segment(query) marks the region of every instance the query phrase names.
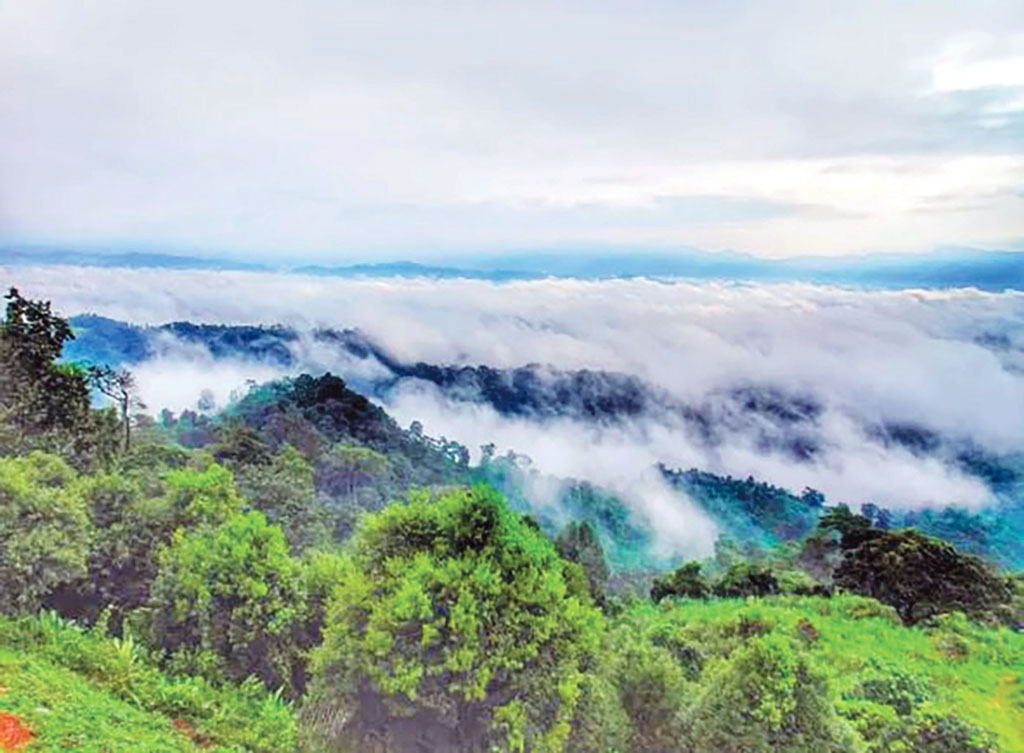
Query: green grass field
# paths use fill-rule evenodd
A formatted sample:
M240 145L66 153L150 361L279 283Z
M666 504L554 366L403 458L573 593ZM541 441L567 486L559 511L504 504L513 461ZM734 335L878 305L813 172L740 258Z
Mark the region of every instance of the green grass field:
M891 609L872 600L851 596L838 596L831 599L812 597L777 597L765 599L704 601L688 600L636 606L620 616L618 628L628 633L651 636L657 642L696 647L708 659L702 674L706 676L716 661L723 661L754 634L781 633L791 637L827 676L841 716L879 718L891 713L888 709L866 707L899 705L904 696L919 714L943 715L952 714L994 736L1002 753L1024 753L1024 634L1004 628L978 626L960 615L949 615L932 627L904 627ZM879 678L885 678L891 693L876 704L864 690L879 687Z
M98 636L50 614L31 618L0 619L0 714L14 714L36 735L26 751L79 751L86 753L189 751L200 749L218 751L264 751L268 753L295 750L296 724L292 707L254 682L239 687L217 688L199 679L169 677L153 667L135 643Z

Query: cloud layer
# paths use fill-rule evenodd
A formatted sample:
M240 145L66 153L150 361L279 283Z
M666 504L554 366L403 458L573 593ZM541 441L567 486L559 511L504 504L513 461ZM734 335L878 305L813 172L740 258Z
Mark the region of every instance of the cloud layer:
M635 374L681 403L705 406L719 428L721 441L711 447L694 439L677 416L652 412L628 423L603 427L575 420L500 417L491 407L453 400L425 382L407 382L387 398L387 407L405 424L419 418L430 434L447 436L475 448L489 442L530 455L541 471L592 480L622 490L640 487L642 473L656 462L759 478L797 490L808 484L849 503L876 502L896 507L986 504L990 492L957 469L942 452L925 456L883 442L872 431L886 425L913 425L992 453L1024 451L1024 293L989 294L973 290L868 292L797 284L664 283L645 280L552 280L498 284L464 280L345 280L269 274L82 269L22 268L0 271L30 296L50 298L64 314L93 312L133 322L286 323L304 334L295 348L296 371L332 369L354 379L372 380L384 368L372 361L356 361L312 340L313 327L357 328L404 361L513 367L542 362L563 369L594 369ZM170 341L160 357L138 368L146 402L175 409L193 405L202 388L213 388L221 404L248 377L265 380L281 369L213 359ZM760 441L781 429L766 418L736 417L723 395L745 387L770 388L790 396L813 398L823 411L803 428L821 449L810 461L800 462Z

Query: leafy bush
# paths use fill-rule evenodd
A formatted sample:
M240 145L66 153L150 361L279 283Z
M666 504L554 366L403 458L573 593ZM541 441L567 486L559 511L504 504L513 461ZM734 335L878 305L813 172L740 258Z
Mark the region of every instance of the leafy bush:
M314 654L314 703L307 706L311 738L360 750L370 737L387 741L387 750L404 750L418 743L435 750L473 750L495 745L509 750L564 750L582 693L585 666L599 646L604 621L587 596L571 593L564 578L565 566L550 541L508 509L499 494L484 486L431 498L423 494L365 519L357 534L353 551L332 601L323 644ZM311 720L315 717L347 718L337 729Z
M237 687L219 688L198 677L169 677L155 667L142 647L132 639L112 639L46 612L35 617L0 619L0 682L7 692L0 694L0 711L16 712L28 721L39 737L35 750L67 750L69 745L80 751L136 750L140 751L193 750L198 746L215 750L275 753L296 749L296 717L291 707L253 681Z
M857 750L851 730L836 717L827 680L824 674L789 638L775 633L755 638L726 662L718 666L707 680L693 710L692 731L695 753L716 753L727 750L739 753L771 752L788 753L819 753Z
M293 688L293 674L301 671L302 647L298 640L305 611L302 572L299 563L290 556L282 529L268 524L264 515L256 511L234 516L218 527L175 532L172 545L160 555L159 571L150 596L148 620L152 640L168 654L175 668L219 680L240 681L253 674L271 688Z
M40 452L34 452L24 457L0 458L0 614L38 610L46 596L59 586L85 576L93 533L77 475L61 458Z

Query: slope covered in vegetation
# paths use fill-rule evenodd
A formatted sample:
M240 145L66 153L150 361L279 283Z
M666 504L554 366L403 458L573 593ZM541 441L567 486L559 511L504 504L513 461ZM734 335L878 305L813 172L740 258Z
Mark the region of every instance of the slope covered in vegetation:
M799 496L765 484L690 472L661 471L727 524L713 559L669 564L649 555L651 530L611 494L568 481L557 489L571 520L532 516L530 465L515 455L496 457L489 447L475 466L464 446L398 426L385 412L333 375L299 377L257 387L220 415L137 416L129 393L117 408L97 410L89 402L98 377L133 389L127 376L58 361L71 330L48 306L12 293L0 337L0 718L24 730L26 750L163 750L444 752L481 751L610 752L921 751L925 753L1024 752L1024 591L1020 578L869 509L860 515L808 489Z
M251 681L239 687L217 687L197 677L169 676L157 668L142 646L130 639L108 638L101 627L89 631L50 612L31 617L0 619L0 712L19 719L34 737L28 750L127 751L191 751L199 747L217 750L281 751L295 748L297 726L292 708L277 695L267 693L259 682Z

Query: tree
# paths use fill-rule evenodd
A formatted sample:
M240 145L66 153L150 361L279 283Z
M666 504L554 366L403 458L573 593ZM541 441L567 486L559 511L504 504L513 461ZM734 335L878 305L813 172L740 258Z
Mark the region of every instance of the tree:
M93 531L81 493L78 475L59 457L39 452L34 452L24 457L0 458L0 614L36 610L55 588L85 576Z
M823 507L825 503L825 495L819 491L810 487L805 487L800 497L801 501L807 506L811 508L819 509Z
M686 673L668 648L654 644L642 630L631 624L627 630L620 628L612 633L613 649L611 656L612 673L621 703L631 727L629 744L620 749L653 753L668 753L682 749L680 741L684 733L682 713L689 700Z
M607 583L610 573L601 543L592 526L587 521L569 523L556 540L556 548L562 557L581 566L586 576L590 593L599 605L603 605L607 598Z
M314 653L312 702L307 702L308 734L330 748L365 750L373 738L385 751L564 750L580 697L585 667L600 643L604 621L586 594L571 593L565 577L565 564L550 541L509 510L501 496L486 486L432 497L423 494L364 519L355 537L353 551L331 603L323 644ZM311 721L328 717L342 722L324 727Z
M710 591L709 586L701 575L702 566L700 562L692 561L678 568L672 573L664 578L656 578L650 592L651 599L656 603L669 596L673 596L689 598L706 598Z
M751 596L762 597L779 593L779 582L770 568L746 563L737 563L730 567L726 573L714 586L713 590L715 595L724 598L739 598Z
M880 532L851 551L847 551L833 577L837 586L875 598L894 607L905 624L913 624L937 614L956 610L971 613L982 612L1011 601L1012 590L1008 582L991 573L980 559L960 553L951 545L909 529L893 533Z
M23 443L41 434L48 434L52 440L46 446L68 450L69 454L82 451L84 445L95 445L98 438L89 434L95 428L90 409L88 383L84 370L74 365L56 363L62 353L64 343L74 337L68 322L53 313L49 302L26 300L13 286L7 294L6 318L0 327L0 418L12 425Z
M358 505L357 493L360 488L378 479L385 477L389 469L389 462L386 456L367 447L344 443L340 443L335 445L321 462L317 471L317 486L333 497L345 497L352 506Z
M246 466L264 466L270 464L273 452L271 447L267 444L258 432L239 419L234 419L219 427L216 431L217 442L212 451L218 462L225 463L237 471Z
M856 751L852 731L835 716L829 685L824 675L790 638L774 633L755 638L715 669L714 674L702 683L703 691L692 708L693 753L841 753Z
M98 366L90 366L87 372L90 383L103 394L115 401L120 412L123 429L123 451L127 453L131 443L131 435L132 413L133 409L144 410L146 406L138 397L134 377L128 370L118 370L106 365Z
M235 515L219 526L189 531L180 528L159 558L159 569L149 601L149 627L154 642L167 652L173 667L203 674L211 679L240 681L251 675L257 676L270 688L294 688L293 678L302 672L303 656L299 637L305 612L302 571L298 561L291 557L282 529L270 525L260 511Z
M315 489L313 469L299 451L290 445L286 445L265 463L240 466L237 473L240 494L256 508L265 513L271 523L282 527L294 552L298 553L329 540L327 512Z
M874 527L871 520L866 516L854 514L845 503L828 509L819 521L818 527L824 531L833 530L841 534L840 547L843 551L854 550L863 543L883 535L884 531Z
M105 609L109 614L109 624L115 633L120 632L123 618L130 612L146 605L158 568L160 551L172 542L175 531L202 529L218 526L241 510L242 502L237 493L232 475L226 468L212 463L203 468L177 466L188 461L188 456L170 447L153 447L139 444L124 458L121 470L82 476L76 488L83 501L94 529L88 559L88 573L54 590L44 604L66 616L91 622Z

